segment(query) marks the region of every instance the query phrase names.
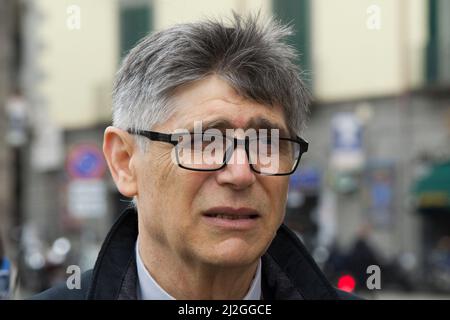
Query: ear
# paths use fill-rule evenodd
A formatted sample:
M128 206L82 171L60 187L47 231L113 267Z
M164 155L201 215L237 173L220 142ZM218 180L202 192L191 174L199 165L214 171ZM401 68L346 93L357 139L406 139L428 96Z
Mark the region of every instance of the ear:
M114 181L120 193L125 196L131 198L137 195L137 180L133 163L132 158L136 148L133 140L130 134L123 130L111 126L106 129L104 134L103 151L105 157L110 171Z

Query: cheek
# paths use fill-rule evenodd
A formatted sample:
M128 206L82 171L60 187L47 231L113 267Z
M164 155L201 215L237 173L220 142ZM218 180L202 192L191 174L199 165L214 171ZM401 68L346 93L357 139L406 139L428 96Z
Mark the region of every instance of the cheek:
M137 174L136 174L138 182L138 203L141 210L156 220L161 220L159 216L169 209L167 206L170 201L166 201L172 197L171 190L177 184L171 181L171 177L174 176L174 170L172 164L165 159L161 162L155 161L146 161L140 164Z
M185 213L190 215L195 214L196 206L202 203L208 195L205 191L203 187L207 178L207 174L191 171L185 170L180 168L177 176L175 185L172 186L171 189L175 197L176 201L173 201L173 205L176 206L180 209L184 210Z
M270 184L270 200L273 205L273 210L280 213L276 216L282 221L284 217L286 204L287 200L288 186L288 181L281 181L279 182Z
M139 192L138 201L139 211L146 212L143 222L149 233L165 242L170 241L182 237L184 233L179 231L192 229L192 203L196 196L201 183L197 175L193 175L188 171L171 164L164 163L156 166L147 163L147 168L139 177Z
M154 208L152 204L158 205L160 213L164 215L164 219L167 224L176 225L180 225L180 227L185 227L192 222L196 212L196 203L201 204L205 195L201 192L206 176L204 174L183 169L175 165L158 168L154 173L148 175L148 179L147 188L153 188L153 198L149 208Z

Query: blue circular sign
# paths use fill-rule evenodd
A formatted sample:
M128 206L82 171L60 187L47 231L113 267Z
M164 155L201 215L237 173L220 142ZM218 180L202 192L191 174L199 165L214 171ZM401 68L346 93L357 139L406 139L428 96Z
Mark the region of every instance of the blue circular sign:
M72 178L85 179L100 178L104 175L106 167L104 158L102 153L99 148L93 145L87 145L85 144L76 146L69 152L67 168L69 174Z

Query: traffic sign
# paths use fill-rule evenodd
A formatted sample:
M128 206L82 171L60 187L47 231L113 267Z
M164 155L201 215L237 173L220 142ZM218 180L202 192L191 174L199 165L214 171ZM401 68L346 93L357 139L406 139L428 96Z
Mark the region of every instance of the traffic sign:
M101 178L105 174L106 166L103 154L100 149L96 146L91 144L81 144L73 147L69 153L67 163L67 170L70 177L74 179L90 179Z

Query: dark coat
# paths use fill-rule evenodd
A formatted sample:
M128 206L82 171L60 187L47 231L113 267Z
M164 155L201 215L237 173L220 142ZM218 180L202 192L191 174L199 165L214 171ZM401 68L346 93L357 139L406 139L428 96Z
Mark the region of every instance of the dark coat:
M36 300L49 299L55 299L59 300L72 299L82 300L87 299L109 299L113 300L136 299L137 275L135 256L135 243L138 235L137 212L133 209L128 209L121 215L108 234L97 259L94 269L86 272L82 275L81 288L69 290L65 283L49 289L31 298ZM283 224L279 229L267 252L262 257L262 294L264 299L274 300L335 299L350 299L355 297L336 289L330 284L296 235Z

